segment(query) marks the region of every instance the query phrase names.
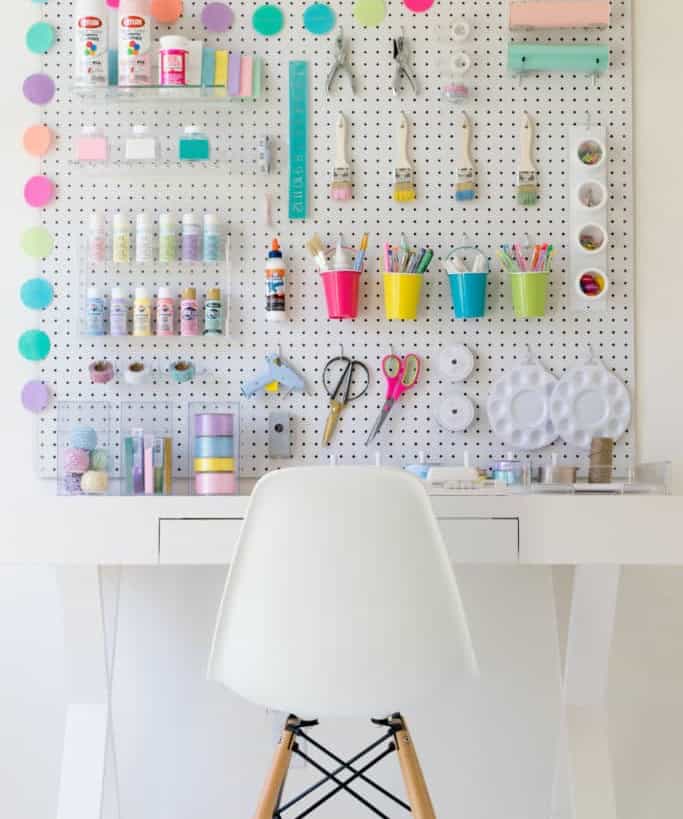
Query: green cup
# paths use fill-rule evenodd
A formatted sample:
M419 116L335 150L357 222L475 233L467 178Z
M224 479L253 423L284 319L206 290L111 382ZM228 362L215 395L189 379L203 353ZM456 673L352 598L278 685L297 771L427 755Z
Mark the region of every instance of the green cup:
M511 284L513 307L516 318L535 318L544 317L548 285L549 274L545 272L520 272L509 274Z

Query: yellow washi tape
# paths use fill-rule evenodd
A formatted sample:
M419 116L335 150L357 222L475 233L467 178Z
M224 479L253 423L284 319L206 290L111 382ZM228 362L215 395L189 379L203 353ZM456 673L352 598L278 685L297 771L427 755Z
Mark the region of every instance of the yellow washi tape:
M207 473L230 472L234 472L235 466L234 458L214 458L207 457L203 458L194 458L194 469L195 473Z

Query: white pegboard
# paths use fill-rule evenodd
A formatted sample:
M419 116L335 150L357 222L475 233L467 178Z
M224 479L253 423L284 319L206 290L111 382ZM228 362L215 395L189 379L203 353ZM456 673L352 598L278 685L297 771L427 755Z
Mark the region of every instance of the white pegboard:
M334 5L351 45L357 97L340 81L330 98L324 88L332 56L332 37L314 37L303 30L302 16L307 0L281 2L287 20L283 36L266 40L253 34L250 23L254 0L235 5L236 23L227 36L205 36L207 44L264 56L266 63L266 95L261 101L218 106L151 103L141 107L89 106L69 94L71 0L49 0L42 13L58 30L58 45L44 60L45 70L57 80L57 97L44 111L44 121L58 132L57 147L42 164L58 186L57 202L43 212L43 222L56 236L56 251L43 265L43 273L56 285L57 298L41 322L54 344L41 372L59 400L168 401L176 404L181 444L186 440L184 401L197 400L239 400L240 382L260 371L265 353L281 346L282 352L307 379L308 393L242 400L241 474L259 475L268 469L267 416L270 409L286 410L292 417L294 462L311 464L335 453L341 462L374 462L375 450L364 443L385 395L378 363L389 350L420 353L426 363L420 385L395 408L379 439L387 463L411 463L422 449L433 463L461 457L465 445L478 465L486 465L510 448L491 433L483 410L490 385L522 354L525 343L557 377L584 357L588 344L633 391L633 184L631 130L632 93L630 0L613 0L610 30L527 34L529 40L543 42L607 42L611 50L611 70L594 85L590 77L546 73L520 80L507 74L507 9L504 0L437 1L426 15L414 15L398 0L387 0L388 16L379 28L363 29L354 22L351 1ZM214 211L229 225L233 249L231 271L231 336L220 341L198 339L91 339L80 336L79 257L84 222L92 208L113 212ZM466 322L454 320L446 278L435 259L427 278L419 320L391 323L385 320L379 266L381 242L398 239L404 230L417 245L431 245L438 261L467 233L492 260L496 248L525 234L558 246L546 318L515 321L505 280L493 261L486 318ZM585 120L586 111L608 131L610 272L612 286L606 313L596 316L570 313L565 276L569 238L568 128ZM228 164L215 174L117 177L81 174L71 163L72 140L86 123L101 126L118 146L134 122L156 127L169 152L183 125L202 125ZM456 108L440 98L447 25L464 13L472 22L473 96L469 109L474 125L474 153L479 173L479 199L466 205L454 202ZM329 322L316 269L305 251L305 239L316 230L330 242L339 231L355 243L366 229L370 235L368 273L364 276L359 319ZM310 61L312 126L310 218L304 223L287 221L287 77L290 58ZM464 434L447 433L435 420L439 399L454 389L437 378L438 352L455 341L466 342L476 353L476 368L464 388L479 407L475 424ZM367 397L346 409L331 447L320 446L328 402L319 377L328 358L339 353L339 344L370 367L374 379ZM109 358L120 369L139 357L156 369L173 357L192 358L215 374L180 388L165 377L135 393L118 381L103 386L90 384L86 368L92 359ZM516 206L516 161L521 111L528 110L537 122L536 156L541 176L539 207L526 209ZM272 233L279 234L288 266L288 322L276 325L265 322L263 264ZM328 194L334 152L334 124L340 109L349 117L356 198L350 203L334 203ZM411 120L410 151L417 174L418 198L414 204L398 205L391 200L397 119L403 109ZM421 90L419 96L392 97L391 37L404 25ZM54 475L56 455L55 419L49 413L40 421L39 454L41 475ZM254 174L255 140L263 131L275 138L275 174L267 180ZM196 18L203 0L185 0L185 16L179 29L195 38L206 34ZM266 229L261 202L266 188L274 195L276 231ZM616 448L616 467L624 468L634 445L630 431ZM558 441L553 448L573 463L578 453ZM154 292L161 280L152 270L139 274ZM112 269L107 285L118 283ZM548 452L533 453L534 462Z

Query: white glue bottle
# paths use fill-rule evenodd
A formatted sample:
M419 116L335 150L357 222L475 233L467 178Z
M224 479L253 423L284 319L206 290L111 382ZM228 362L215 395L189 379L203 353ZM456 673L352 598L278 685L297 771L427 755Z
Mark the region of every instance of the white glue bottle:
M129 87L134 86L149 86L152 82L151 49L151 0L120 0L117 16L118 20L118 34L119 86Z
M73 69L74 81L77 86L94 87L104 87L108 85L108 11L105 0L75 0L73 19Z
M286 272L278 239L274 238L272 242L265 269L266 283L266 320L271 321L281 321L286 320L285 303L285 278Z

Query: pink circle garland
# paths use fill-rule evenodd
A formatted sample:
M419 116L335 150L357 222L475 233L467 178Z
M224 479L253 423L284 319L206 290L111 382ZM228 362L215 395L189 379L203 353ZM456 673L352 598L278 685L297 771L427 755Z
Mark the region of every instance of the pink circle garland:
M24 189L24 197L27 204L32 207L39 208L45 207L54 199L55 191L55 185L49 178L41 175L37 175L30 178L26 183Z
M403 0L405 6L411 11L415 13L423 13L429 10L432 6L436 0Z

